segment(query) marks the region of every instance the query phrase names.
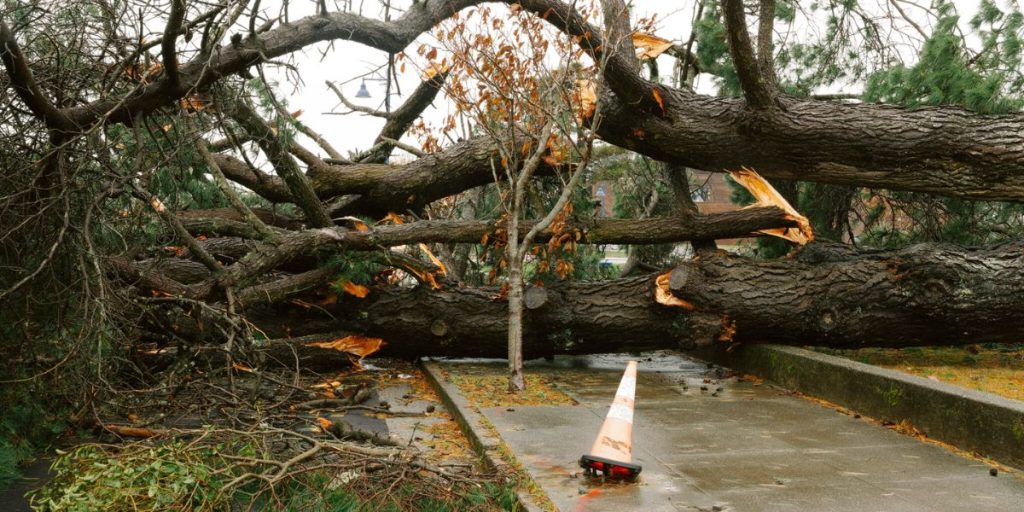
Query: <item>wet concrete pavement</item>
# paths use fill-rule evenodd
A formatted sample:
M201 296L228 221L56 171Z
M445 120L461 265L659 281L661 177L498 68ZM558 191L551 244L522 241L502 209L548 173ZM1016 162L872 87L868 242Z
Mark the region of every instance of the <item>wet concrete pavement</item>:
M586 356L534 362L531 369L551 375L557 388L580 402L577 406L488 407L480 409L558 508L564 511L609 510L677 511L698 510L779 511L1024 511L1024 481L1018 475L989 476L989 466L785 392L779 388L722 378L721 370L674 354L657 354L651 361L641 360L637 389L633 444L635 461L644 467L637 484L590 483L578 474L577 461L591 446L619 382L627 356ZM448 363L444 366L450 373L488 371L485 366Z

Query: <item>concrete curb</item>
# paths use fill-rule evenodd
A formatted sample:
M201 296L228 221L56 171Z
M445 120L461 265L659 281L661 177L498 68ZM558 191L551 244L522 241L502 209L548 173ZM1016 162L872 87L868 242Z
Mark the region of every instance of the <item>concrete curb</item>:
M502 457L499 449L503 443L499 436L487 427L488 423L485 417L463 397L456 385L448 380L438 364L431 361L421 360L420 364L428 381L440 397L445 406L470 441L474 449L483 459L489 468L504 473L519 472L510 466ZM521 509L530 512L543 512L544 508L537 504L531 495L520 490L515 493Z
M770 345L747 345L727 354L726 350L704 351L694 354L733 369L763 377L783 387L819 397L872 417L897 422L905 419L929 437L984 456L1010 466L1024 469L1024 402L1009 399L989 393L964 388L813 351L794 347Z

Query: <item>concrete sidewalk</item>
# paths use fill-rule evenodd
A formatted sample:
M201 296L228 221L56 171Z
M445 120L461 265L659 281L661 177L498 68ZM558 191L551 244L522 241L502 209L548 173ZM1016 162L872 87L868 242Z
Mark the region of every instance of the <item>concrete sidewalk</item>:
M618 384L627 356L591 356L558 358L553 362L533 362L531 370L551 375L557 388L579 401L577 406L484 407L480 409L548 496L562 511L613 510L861 511L1024 511L1024 479L1003 473L990 477L989 466L789 394L777 388L724 378L720 369L673 354L658 353L651 361L641 360L635 409L634 458L644 468L638 484L601 484L578 477L577 459L590 448ZM485 365L448 362L442 367L451 374L493 371Z

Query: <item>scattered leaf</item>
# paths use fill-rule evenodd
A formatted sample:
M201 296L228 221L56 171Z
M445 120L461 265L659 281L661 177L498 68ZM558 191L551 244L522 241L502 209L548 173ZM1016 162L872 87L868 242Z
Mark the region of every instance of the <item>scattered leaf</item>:
M145 438L151 438L160 435L160 432L154 429L138 427L132 427L113 425L104 425L103 428L108 431L122 437Z
M364 298L368 295L370 290L366 287L362 285L357 284L351 281L346 281L343 286L344 292L350 295L360 298Z
M362 358L377 352L383 344L383 339L355 335L351 335L346 337L337 339L331 341L307 343L306 346L339 351L348 353L356 356Z
M325 431L328 431L333 424L330 420L322 417L317 417L317 420L319 427Z
M232 364L232 368L237 370L240 371L248 373L255 373L255 370L252 368L243 364L237 362Z

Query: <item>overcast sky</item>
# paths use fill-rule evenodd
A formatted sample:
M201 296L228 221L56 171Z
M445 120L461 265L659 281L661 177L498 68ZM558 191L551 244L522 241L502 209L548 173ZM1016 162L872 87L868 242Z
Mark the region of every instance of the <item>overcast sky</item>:
M330 44L324 43L309 47L293 55L292 61L299 69L302 83L296 84L281 68L267 67L268 79L277 82L277 95L286 100L290 110L303 110L302 121L323 135L342 152L369 148L383 123L382 119L359 114L341 116L324 114L329 111L343 112L347 110L326 86L325 81L344 83L342 89L350 100L372 107L382 107L385 86L382 82L366 81L372 98L358 101L355 97L361 83L357 77L386 63L387 54L362 45L346 41L337 41ZM632 3L632 18L657 16L655 35L679 42L686 41L690 34L693 1L637 0ZM918 45L919 38L910 27L902 33L884 35L905 58L912 59ZM441 94L424 116L428 122L438 122L447 115L448 105ZM401 90L407 94L421 81L418 70L409 66L404 74L399 75ZM293 2L288 16L293 20L313 14L316 2ZM930 32L932 20L907 2L904 7L919 26ZM977 0L955 2L965 23L977 9ZM373 0L365 0L362 9L363 16L382 18L383 11ZM862 0L861 4L881 12L889 7L889 0ZM778 37L800 37L801 32L819 28L805 23ZM713 82L707 77L699 77L696 85L699 92L713 92ZM415 50L420 42L430 43L432 37L425 35L408 47L410 57L415 57ZM673 58L663 55L658 61L662 70L672 70ZM272 0L260 4L269 13L277 13L280 4ZM392 108L399 106L405 97L393 96ZM846 92L859 92L859 84L849 84ZM493 5L492 10L496 12L505 8L501 5ZM317 149L315 144L309 143L309 149Z

